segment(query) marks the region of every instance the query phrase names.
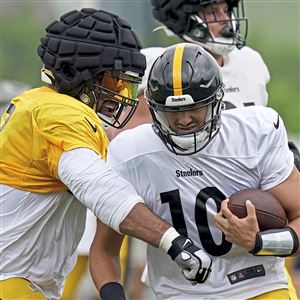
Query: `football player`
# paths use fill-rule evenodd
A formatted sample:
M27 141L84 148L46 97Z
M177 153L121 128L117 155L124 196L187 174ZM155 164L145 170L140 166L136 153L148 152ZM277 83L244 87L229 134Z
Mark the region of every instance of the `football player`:
M268 69L261 56L258 52L245 45L247 36L248 26L248 21L245 15L243 0L198 0L194 1L182 0L152 0L153 14L155 19L164 24L166 31L176 35L187 42L194 43L202 46L211 53L221 67L225 92L223 101L226 105L226 109L237 107L256 105L267 106L268 96L266 86L271 78Z
M154 63L150 72L145 93L153 119L153 124L145 124L121 133L111 142L108 152L108 161L117 173L133 184L136 190L143 198L150 209L170 223L183 235L191 238L212 257L213 265L210 277L202 285L192 286L184 280L180 270L164 252L151 246L147 250L150 284L157 298L173 300L184 299L289 299L288 280L284 271L284 257L299 255L300 215L300 174L293 164L293 156L288 147L286 131L282 119L273 109L259 106L222 111L224 91L220 68L213 57L199 45L182 43L168 48ZM260 232L255 213L255 207L248 201L247 206L248 217L242 219L235 217L227 207L227 198L237 191L249 188L256 188L269 191L280 201L287 213L288 225L282 229ZM98 221L98 227L90 255L90 266L97 287L109 273L111 280L118 277L116 258L123 237ZM106 247L109 240L111 247ZM124 148L124 144L131 147Z
M211 259L204 251L194 246L192 241L181 235L172 227L148 209L131 184L116 174L105 162L108 142L101 122L120 129L130 119L137 106L137 90L146 66L144 55L140 54L141 45L138 38L127 22L116 15L96 9L87 8L79 11L75 10L68 12L48 26L37 51L43 63L42 79L49 85L26 91L13 99L1 118L0 131L1 167L0 190L0 220L0 299L60 299L65 278L76 262L76 250L83 233L87 207L102 221L120 233L136 236L167 252L184 271L185 277L194 284L204 282L210 274ZM98 286L103 300L121 298L125 295L117 280L113 282L105 281L105 286Z
M185 41L201 45L211 53L221 67L225 92L223 101L226 105L226 109L238 107L257 105L267 106L268 100L267 84L270 80L270 75L267 67L259 53L246 45L246 41L248 30L248 19L246 18L243 0L161 0L152 0L153 12L153 17L163 24L165 31L169 34L174 34ZM289 140L288 145L294 156L294 164L300 172L300 155L299 150L293 142Z

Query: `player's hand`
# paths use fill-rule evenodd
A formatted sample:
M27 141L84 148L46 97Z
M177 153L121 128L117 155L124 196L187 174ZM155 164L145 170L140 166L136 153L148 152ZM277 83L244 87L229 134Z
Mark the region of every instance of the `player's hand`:
M198 283L204 283L210 275L212 262L211 258L202 250L196 247L191 240L183 236L179 236L173 240L171 248L168 251L168 253L171 257L178 265L182 270L182 272L186 279L190 281L194 285Z
M214 219L216 223L216 227L220 229L224 233L226 241L230 242L244 248L248 251L250 251L254 248L256 237L257 232L259 232L259 228L258 224L255 210L255 206L248 199L246 202L247 216L244 218L239 218L232 213L228 207L229 200L227 199L223 201L222 200L220 212L215 215Z

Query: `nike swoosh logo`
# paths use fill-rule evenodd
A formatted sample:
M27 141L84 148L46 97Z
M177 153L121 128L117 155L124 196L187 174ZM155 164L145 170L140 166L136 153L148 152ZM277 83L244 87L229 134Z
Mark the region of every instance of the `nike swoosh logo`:
M277 116L277 121L275 124L273 121L273 124L276 130L277 129L279 128L279 120L280 122L279 117L279 113Z
M92 129L96 134L97 131L97 126L92 124L85 116L86 121L88 122Z

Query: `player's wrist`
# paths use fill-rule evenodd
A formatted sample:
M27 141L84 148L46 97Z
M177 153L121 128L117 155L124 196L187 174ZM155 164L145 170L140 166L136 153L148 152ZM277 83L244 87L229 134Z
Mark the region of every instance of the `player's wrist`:
M126 300L125 293L123 288L122 285L117 282L108 282L102 286L99 292L101 300L110 300L112 299L117 300Z
M252 254L259 256L277 256L284 257L289 256L296 252L299 246L299 240L297 235L295 231L290 227L286 227L281 229L274 229L263 231L258 232L256 236L255 246L254 246L253 250L249 251Z
M171 259L176 262L178 266L182 269L182 272L186 279L190 281L194 285L198 283L202 283L206 281L210 274L211 270L212 260L206 252L194 245L193 241L186 237L177 233L177 237L171 241L171 246L166 253L171 257Z
M174 229L176 228L171 227L166 230L161 239L159 244L159 248L163 250L168 253L168 252L172 245L172 243L176 238L180 236L180 234Z

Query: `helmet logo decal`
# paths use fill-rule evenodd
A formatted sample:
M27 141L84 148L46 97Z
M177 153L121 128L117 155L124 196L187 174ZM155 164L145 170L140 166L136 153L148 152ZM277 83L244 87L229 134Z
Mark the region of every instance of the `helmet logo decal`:
M194 103L195 103L191 95L185 94L187 95L173 96L168 96L166 99L166 106L177 106L190 105Z
M181 76L182 68L182 61L183 53L185 45L186 44L182 43L176 46L173 59L173 83L174 95L177 96L182 95L182 74Z

